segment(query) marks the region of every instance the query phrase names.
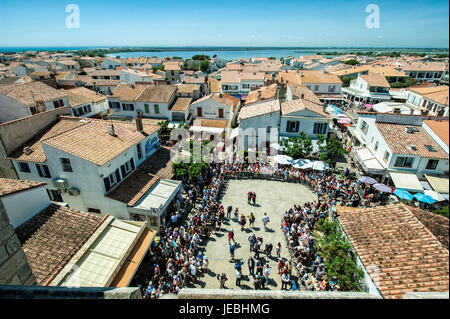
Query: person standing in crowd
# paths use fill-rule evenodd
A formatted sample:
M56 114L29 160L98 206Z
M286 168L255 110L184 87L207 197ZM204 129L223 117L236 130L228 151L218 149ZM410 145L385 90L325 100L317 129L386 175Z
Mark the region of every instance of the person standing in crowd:
M241 226L241 231L243 231L246 224L246 219L244 215L245 214L241 214L240 222Z
M265 248L265 250L266 256L270 258L271 256L271 254L273 247L272 243L266 243Z
M269 216L267 216L267 213L264 213L264 217L263 215L262 220L264 227L265 231L267 231L267 224L270 220Z
M255 276L255 261L252 256L249 256L248 260L247 261L248 266L250 275L253 277Z
M231 218L232 209L233 209L232 205L229 205L227 208L227 218Z
M250 252L253 251L254 251L256 242L256 237L254 233L253 234L249 236L248 240L250 245Z
M238 222L239 211L237 207L234 212L234 221L237 222Z
M229 246L230 256L230 262L234 262L235 244L234 246L234 244L230 244Z
M256 205L256 194L254 191L252 194L252 199L253 205Z
M288 286L290 283L290 276L288 272L284 272L282 276L281 275L282 285L281 290L288 290Z
M251 204L252 199L252 195L253 193L249 191L247 195L248 197L248 204Z
M281 244L279 241L278 244L276 246L276 256L277 258L281 258Z
M220 289L222 289L226 288L225 285L225 283L228 279L225 273L221 273L220 275L217 275L217 279L219 280L220 284Z
M233 229L230 229L229 233L228 231L228 238L229 244L230 244L232 240L235 245L236 243L234 239L234 234Z
M255 215L253 213L252 211L248 217L249 221L249 227L252 228L254 227L254 223L256 218L255 219Z
M236 270L236 286L240 287L241 283L242 276L241 267L238 267Z
M262 259L259 259L257 263L256 264L256 273L261 276L263 275L264 267L264 263Z

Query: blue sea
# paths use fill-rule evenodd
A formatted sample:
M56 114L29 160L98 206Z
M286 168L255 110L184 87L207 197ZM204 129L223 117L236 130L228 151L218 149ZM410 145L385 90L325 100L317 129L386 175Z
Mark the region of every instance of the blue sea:
M318 53L331 52L338 52L342 54L358 51L372 51L377 52L390 51L432 53L448 53L448 49L401 48L335 48L331 47L313 48L272 48L268 47L260 48L250 47L246 48L242 47L221 47L216 49L212 48L191 47L187 48L152 48L157 49L157 51L151 52L125 52L108 54L107 56L124 58L144 56L145 57L151 57L155 56L159 58L170 57L181 57L185 59L198 54L204 54L211 57L216 56L225 60L234 60L238 58L244 58L249 59L252 57L273 57L278 58L292 56L298 57L304 55L313 55ZM106 47L0 47L0 52L8 52L41 51L82 50L97 49L108 48ZM331 55L324 55L327 57L334 57Z

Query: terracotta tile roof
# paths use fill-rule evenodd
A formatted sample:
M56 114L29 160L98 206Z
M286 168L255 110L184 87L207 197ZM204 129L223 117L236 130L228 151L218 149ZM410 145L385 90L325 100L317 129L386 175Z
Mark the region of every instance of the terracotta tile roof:
M28 106L32 106L36 104L36 102L41 100L46 101L57 99L61 99L67 97L67 93L63 91L55 89L41 82L37 81L38 82L34 82L22 84L14 84L10 85L0 86L0 94L7 96Z
M277 92L277 87L276 83L271 85L262 87L257 90L254 90L249 92L245 101L245 105L247 105L253 103L258 102L259 93L260 95L261 101L272 99L276 98Z
M239 72L235 71L222 71L221 74L221 82L224 83L240 83Z
M301 98L303 95L303 98L312 102L319 104L321 104L321 102L317 96L310 90L307 87L293 83L288 83L289 88L293 96L297 98Z
M402 298L406 292L416 292L449 291L449 252L423 224L402 203L397 205L383 206L352 211L341 211L338 219L364 266L372 277L378 288L384 298Z
M135 101L142 102L150 102L167 103L171 100L175 93L177 89L175 86L169 85L149 85L136 97Z
M125 203L129 206L134 206L160 179L159 177L151 174L146 171L146 169L139 166L137 170L125 180L107 194L106 197Z
M265 77L265 74L262 72L241 72L239 76L240 77L240 81L256 81L254 80L264 81Z
M220 93L221 91L221 82L216 80L217 81L210 81L209 79L209 85L211 94L212 93Z
M158 176L159 178L166 179L172 179L174 175L173 176L172 168L171 153L170 148L165 147L161 147L158 151L154 153L151 157L144 161L139 167L141 169L145 171L146 173Z
M67 91L81 96L83 96L89 99L95 103L102 101L106 99L106 96L105 96L87 88L83 87L77 87L79 88L74 88Z
M192 98L190 97L178 97L176 101L173 106L172 105L171 111L183 111L183 112L187 110L192 101Z
M117 98L122 101L134 101L144 89L147 86L143 85L137 85L131 86L128 84L119 84L112 92L112 97Z
M119 77L120 75L120 71L109 69L103 69L101 70L96 70L88 74L92 77L95 76L110 76Z
M95 85L94 84L94 82L96 86L117 86L120 82L120 80L102 79L91 79L90 81L86 82L86 85L91 86Z
M449 104L449 86L432 86L434 87L414 88L410 88L409 90L416 93L421 95L425 98L440 104L448 106Z
M443 216L417 208L418 207L407 206L408 210L410 210L419 221L436 237L443 246L449 249L449 219Z
M278 76L279 82L282 83L294 84L301 85L299 78L299 75L294 71L289 71L285 72L280 72Z
M227 128L229 122L226 120L220 120L210 119L198 118L194 120L193 125L193 126L206 127L223 128Z
M86 123L82 122L77 118L64 118L51 125L44 130L33 137L26 143L20 147L9 156L8 155L8 159L12 159L20 161L42 163L46 161L46 157L42 147L41 142L49 138L60 134L78 127L85 125ZM24 147L28 146L32 152L28 155L23 152Z
M77 94L69 90L67 91L69 104L72 107L76 107L80 105L86 104L92 102L91 99L88 98L82 95Z
M444 151L420 126L413 126L417 131L413 133L406 133L405 129L410 126L401 124L384 123L376 122L376 125L383 138L393 153L408 155L416 155L427 158L448 159L448 155ZM426 148L426 144L431 146L437 151L431 151ZM415 146L416 150L411 149L411 145Z
M188 93L192 94L195 90L200 90L200 85L196 84L181 84L177 86L177 93Z
M321 115L322 117L331 118L331 115L325 112L324 112L322 104L318 104L305 99L296 99L294 100L286 101L281 104L281 114L284 115L303 110L305 109Z
M389 83L384 76L375 74L370 75L360 74L359 76L366 82L371 86L382 87L386 87L390 88L390 84Z
M203 76L185 76L182 81L188 84L203 84L207 82L207 77Z
M108 162L123 152L144 139L149 135L159 130L159 126L148 125L144 123L144 132L142 133L136 130L136 126L134 122L112 121L115 129L115 136L110 135L107 131L107 127L110 125L110 121L93 119L83 119L86 123L82 126L77 127L73 129L47 139L41 142L101 166Z
M21 243L30 265L39 285L47 285L63 268L78 251L103 222L104 219L93 215L57 205L53 204L17 228L16 232Z
M300 81L301 84L321 84L319 83L326 84L341 84L342 82L338 76L337 75L324 73L323 71L309 70L302 70L304 71L299 71L299 75L298 77Z
M271 113L278 112L280 111L280 104L279 100L272 100L274 101L269 101L258 103L252 104L248 106L241 108L239 115L239 119L246 119Z
M195 105L201 102L209 100L212 100L223 105L225 105L233 109L233 113L235 111L240 101L240 99L225 93L221 94L211 94L203 97L193 102L192 105Z
M436 120L425 120L424 123L442 140L448 147L449 145L449 121L447 120L442 121Z
M235 64L231 63L226 65L226 69L229 71L241 71L243 68L244 67L240 64Z
M47 185L46 183L42 182L27 181L19 180L4 178L0 178L0 197L3 196L12 194L38 187Z

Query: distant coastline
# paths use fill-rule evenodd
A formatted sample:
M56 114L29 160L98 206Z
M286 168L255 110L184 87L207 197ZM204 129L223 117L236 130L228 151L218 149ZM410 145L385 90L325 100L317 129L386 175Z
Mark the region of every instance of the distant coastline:
M201 47L192 46L188 47L127 47L122 47L6 47L0 47L0 51L7 54L18 53L29 51L45 51L59 53L68 52L72 52L78 55L127 58L140 56L161 58L170 57L180 57L184 59L188 59L197 54L203 54L212 57L216 56L225 60L234 60L238 58L244 58L249 59L253 57L273 57L277 59L290 56L312 55L319 54L329 58L344 54L354 53L359 54L370 53L370 55L379 55L385 53L415 54L424 56L429 54L440 55L448 55L448 48L406 48L384 47L271 47L267 46L263 47L230 47L226 46L218 47L207 46Z

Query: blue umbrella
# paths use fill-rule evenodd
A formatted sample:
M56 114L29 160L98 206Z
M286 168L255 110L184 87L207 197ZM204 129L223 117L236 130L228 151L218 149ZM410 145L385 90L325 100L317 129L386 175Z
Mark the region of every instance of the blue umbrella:
M394 194L399 198L402 199L411 200L415 197L407 191L405 190L400 189L396 189L393 193Z
M430 196L420 193L416 193L414 196L418 201L430 204L432 204L436 202L437 201Z

